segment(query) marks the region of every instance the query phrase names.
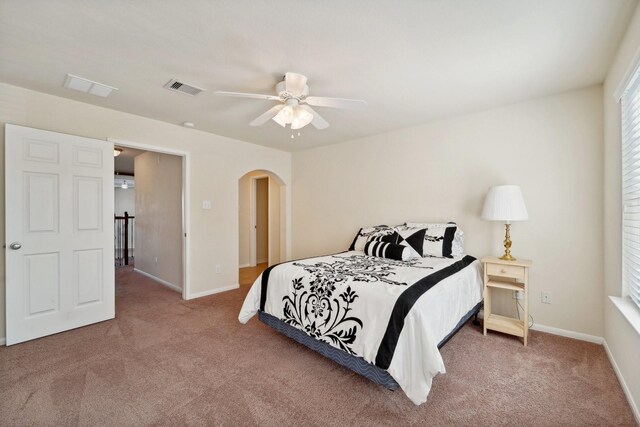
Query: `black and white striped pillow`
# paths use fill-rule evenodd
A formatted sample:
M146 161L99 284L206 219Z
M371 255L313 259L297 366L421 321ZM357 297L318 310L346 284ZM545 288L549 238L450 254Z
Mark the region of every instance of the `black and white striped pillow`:
M388 243L396 245L397 244L399 239L399 234L395 231L391 234L381 235L377 235L372 237L367 240L370 241L374 241Z
M361 228L350 246L348 250L364 251L364 247L367 241L373 238L379 238L383 241L389 243L397 243L399 237L392 227L384 225L377 226L366 228Z
M384 242L372 239L365 244L364 251L366 255L391 259L395 260L406 261L410 259L410 250L408 247L396 244Z

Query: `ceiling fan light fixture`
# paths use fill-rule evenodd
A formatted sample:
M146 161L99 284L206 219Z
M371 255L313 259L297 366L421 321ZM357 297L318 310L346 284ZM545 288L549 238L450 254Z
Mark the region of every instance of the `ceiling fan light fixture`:
M280 125L284 127L287 125L285 124L291 123L294 113L293 108L289 105L287 105L279 111L277 115L273 117L273 120Z
M309 124L314 118L313 114L301 108L297 108L294 114L293 118L291 122L291 129L293 130L302 128Z
M287 123L281 118L279 112L277 115L272 118L272 120L276 122L278 124L283 127L287 127L286 126Z
M276 84L276 95L272 95L238 92L215 91L217 96L225 96L275 101L279 101L279 104L272 107L248 124L253 127L261 126L271 119L281 126L286 128L287 123L291 125L292 130L300 129L309 124L319 130L329 128L329 123L319 114L311 108L312 106L333 108L350 109L364 108L368 104L363 100L340 98L309 96L309 89L306 76L296 73L286 72L284 80Z
M283 108L279 114L283 118L286 123L291 123L292 120L294 115L294 111L292 106L288 105Z

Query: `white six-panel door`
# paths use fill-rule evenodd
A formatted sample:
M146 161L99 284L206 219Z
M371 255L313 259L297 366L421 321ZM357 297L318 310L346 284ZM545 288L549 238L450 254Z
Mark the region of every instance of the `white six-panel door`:
M13 125L5 125L6 285L6 341L9 345L113 318L115 307L113 225L114 188L113 183L113 143Z

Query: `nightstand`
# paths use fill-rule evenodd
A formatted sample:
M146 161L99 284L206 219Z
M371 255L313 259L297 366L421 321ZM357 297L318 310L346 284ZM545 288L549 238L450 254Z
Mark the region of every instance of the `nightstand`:
M522 337L524 341L524 346L527 346L528 330L528 303L529 269L532 264L530 260L519 259L512 261L506 261L496 257L485 257L481 259L483 265L484 275L484 335L486 335L488 330L493 330ZM494 288L505 289L513 291L521 291L524 295L524 320L499 315L491 313L491 293Z

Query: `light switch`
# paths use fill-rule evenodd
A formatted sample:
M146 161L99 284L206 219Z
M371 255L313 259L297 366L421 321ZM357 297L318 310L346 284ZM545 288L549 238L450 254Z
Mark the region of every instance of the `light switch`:
M202 209L208 210L212 208L212 202L209 200L203 200L202 205Z

